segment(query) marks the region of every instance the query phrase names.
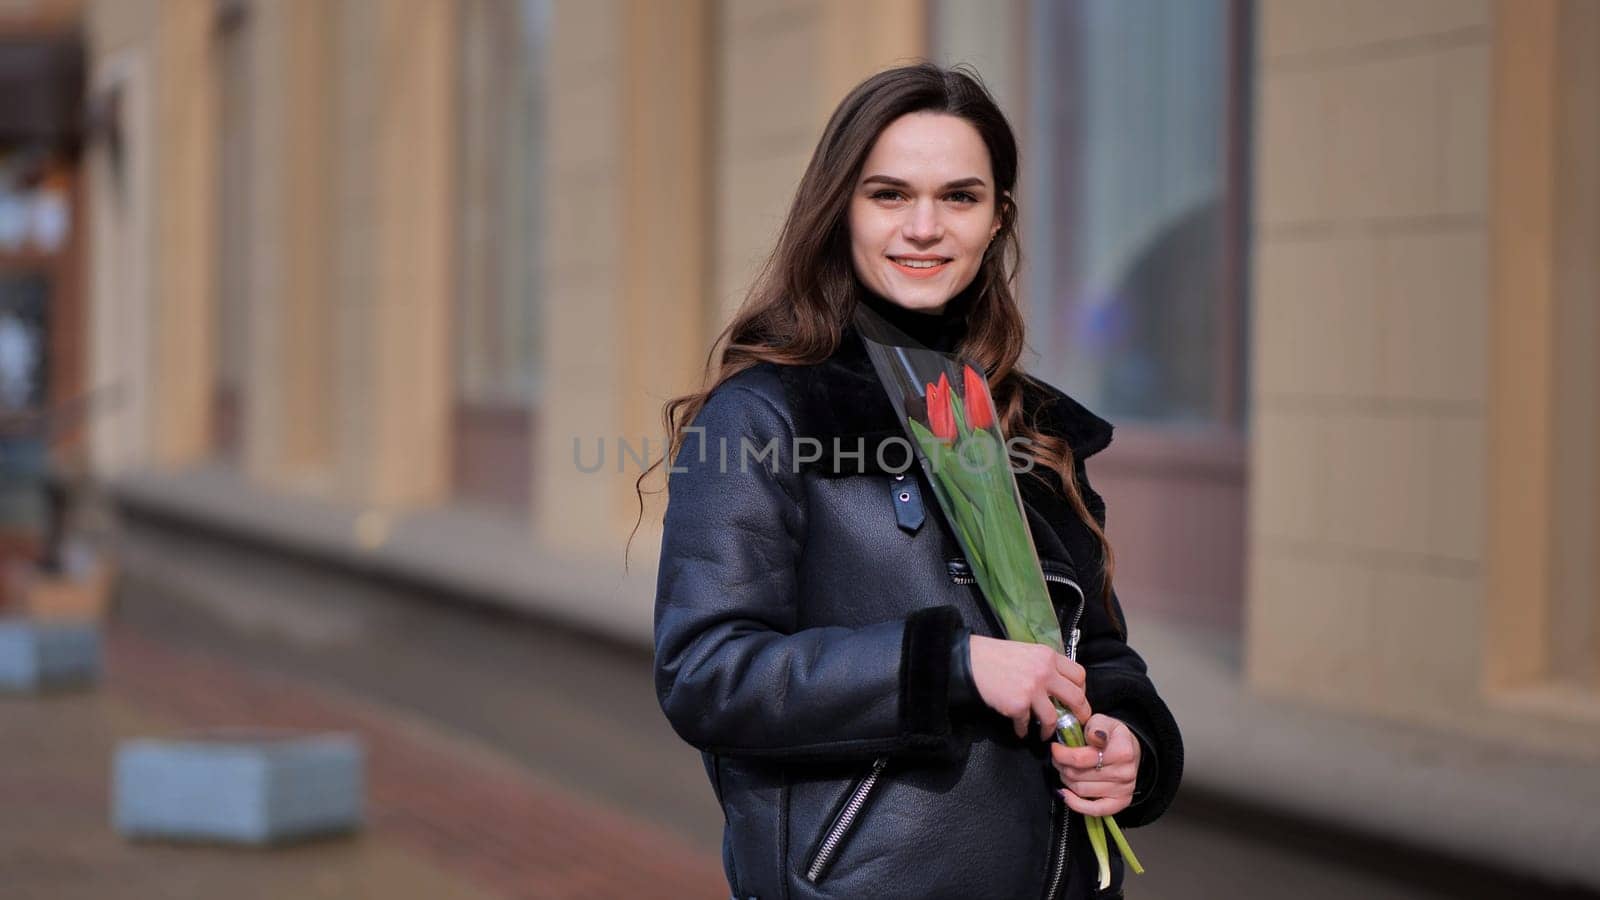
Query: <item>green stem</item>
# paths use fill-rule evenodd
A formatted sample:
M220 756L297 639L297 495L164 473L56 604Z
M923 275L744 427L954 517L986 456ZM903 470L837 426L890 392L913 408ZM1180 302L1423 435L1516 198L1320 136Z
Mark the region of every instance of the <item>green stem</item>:
M1101 891L1109 887L1111 878L1109 860L1103 821L1103 817L1086 815L1084 819L1087 825L1088 837L1094 851L1098 865L1098 886Z
M1136 874L1143 874L1143 868L1129 846L1114 818L1110 816L1094 816L1084 815L1089 839L1097 860L1099 889L1103 890L1110 885L1110 865L1105 832L1109 830L1125 861ZM1067 746L1076 748L1087 746L1081 724L1074 721L1070 727L1058 729L1058 735ZM1058 715L1065 712L1057 706Z
M1108 816L1103 818L1110 833L1124 860L1135 874L1143 874L1145 871L1123 835L1121 830L1114 817Z

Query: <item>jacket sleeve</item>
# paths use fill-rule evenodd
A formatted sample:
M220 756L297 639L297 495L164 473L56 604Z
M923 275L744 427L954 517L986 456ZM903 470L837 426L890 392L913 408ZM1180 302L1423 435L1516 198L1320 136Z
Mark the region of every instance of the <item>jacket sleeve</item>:
M1182 777L1184 749L1179 726L1149 677L1146 662L1129 644L1125 617L1114 589L1109 600L1121 629L1112 620L1101 597L1100 579L1094 579L1094 589L1088 592L1080 629L1078 659L1086 668L1086 696L1091 709L1123 721L1141 743L1141 762L1132 804L1115 817L1124 828L1145 825L1161 817L1176 795ZM1077 473L1086 504L1104 528L1104 504L1089 486L1081 459L1077 464Z
M886 754L950 755L954 751L949 716L951 649L961 624L957 609L947 606L919 609L905 618L857 628L829 627L796 628L801 598L797 577L806 525L801 479L793 464L793 427L786 415L761 391L730 382L717 387L691 426L669 475L669 492L655 602L655 682L659 704L679 736L701 750L726 755L808 761L867 759Z

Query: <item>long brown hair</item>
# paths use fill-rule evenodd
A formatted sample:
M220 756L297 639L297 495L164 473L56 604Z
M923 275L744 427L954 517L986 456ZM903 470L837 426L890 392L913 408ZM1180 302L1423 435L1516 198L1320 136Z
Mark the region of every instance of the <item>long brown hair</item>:
M718 385L763 361L783 365L806 365L820 362L836 352L855 307L859 286L851 260L848 209L856 180L880 133L904 114L933 111L959 117L974 125L986 145L992 165L1000 227L980 264L966 332L956 352L983 365L1005 435L1028 439L1020 443L1039 467L1054 472L1071 507L1098 540L1102 553L1102 600L1115 626L1122 629L1110 601L1114 558L1104 532L1087 509L1075 480L1073 452L1063 438L1040 433L1023 408L1023 378L1018 360L1024 345L1024 323L1012 291L1020 257L1014 188L1018 177L1018 148L1010 124L974 72L924 63L886 70L868 78L850 92L832 114L803 175L776 244L741 307L713 343L705 364L708 386L665 403L662 416L668 440L665 454L638 476L636 486L642 522L644 478L679 452L685 432Z

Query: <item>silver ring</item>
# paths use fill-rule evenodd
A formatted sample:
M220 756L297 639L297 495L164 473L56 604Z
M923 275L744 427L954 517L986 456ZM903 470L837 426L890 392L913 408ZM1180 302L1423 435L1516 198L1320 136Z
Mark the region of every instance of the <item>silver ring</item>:
M1104 753L1103 749L1098 751L1097 761L1094 767L1097 770L1103 769Z

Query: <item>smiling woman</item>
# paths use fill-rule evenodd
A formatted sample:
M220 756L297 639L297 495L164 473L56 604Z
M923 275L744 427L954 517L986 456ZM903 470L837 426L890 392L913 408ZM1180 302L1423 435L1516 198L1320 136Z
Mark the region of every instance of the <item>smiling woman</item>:
M849 213L853 265L867 288L903 307L923 312L940 312L960 288L972 282L1001 224L993 189L989 155L979 132L965 118L934 112L920 112L903 116L883 131L864 164L865 174L852 198Z
M1123 859L1111 857L1103 890L1083 816L1115 816L1124 829L1153 821L1170 805L1182 776L1183 744L1176 724L1127 640L1098 498L1089 487L1084 460L1108 445L1112 426L1017 365L1026 338L1015 298L1017 149L1011 127L977 79L964 71L923 64L881 72L856 87L835 110L805 172L764 276L718 339L709 388L666 404L669 449L654 466L672 462L656 600L656 687L661 707L680 736L699 749L726 817L724 864L733 897L1089 898L1121 896ZM903 428L875 374L854 317L860 306L872 308L927 347L961 356L972 366L967 394L987 383L995 421L1035 463L1017 482L1067 651L1007 639L984 602L959 545L921 468L890 469L874 451ZM1057 705L1082 720L1089 746L1050 745ZM734 465L707 447L724 444L775 449L776 453ZM820 456L797 452L804 440L822 449Z

